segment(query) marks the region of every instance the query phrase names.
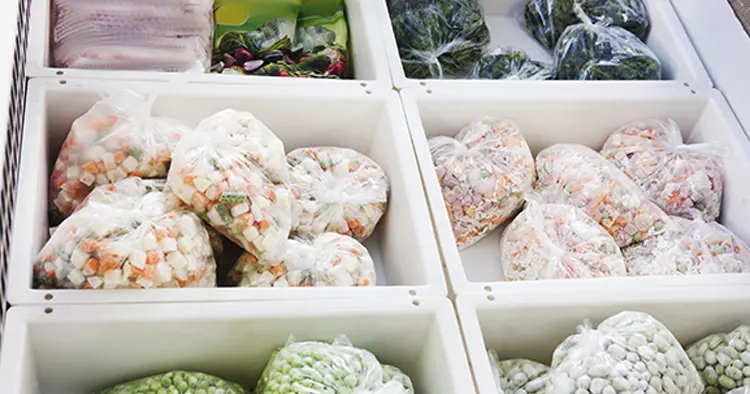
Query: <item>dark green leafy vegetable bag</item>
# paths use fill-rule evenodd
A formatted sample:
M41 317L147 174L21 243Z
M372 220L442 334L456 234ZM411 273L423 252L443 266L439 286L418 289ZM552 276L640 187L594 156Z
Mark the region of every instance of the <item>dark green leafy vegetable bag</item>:
M607 18L612 20L612 25L621 27L629 31L645 42L650 32L650 22L648 12L643 0L528 0L525 6L523 15L525 26L532 36L544 46L549 49L553 49L567 27L579 23L579 19L574 10L574 6L577 2L594 23Z
M605 19L593 24L580 7L576 6L576 10L583 23L570 26L566 29L555 48L553 53L555 74L556 79L565 80L660 80L662 74L661 63L654 53L636 36L624 29L616 26L609 26L609 20Z
M402 64L407 77L420 79L429 78L459 78L467 76L471 71L472 66L479 61L485 48L489 44L490 36L489 30L485 22L482 8L477 0L390 0L389 10Z
M216 393L220 392L226 394L245 394L246 392L242 387L237 384L229 382L217 377L197 372L174 371L121 384L105 390L100 394L140 394L177 393L181 394L185 393Z
M474 68L471 75L471 79L516 80L546 80L552 78L552 69L551 65L530 59L526 52L522 50L503 48L498 48L485 54L477 63Z

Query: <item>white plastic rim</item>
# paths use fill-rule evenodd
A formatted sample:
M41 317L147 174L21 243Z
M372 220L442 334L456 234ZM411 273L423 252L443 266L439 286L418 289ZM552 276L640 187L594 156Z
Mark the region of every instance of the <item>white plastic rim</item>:
M412 378L417 392L435 394L471 394L475 392L454 311L448 299L422 298L417 301L406 299L341 300L322 302L293 301L269 303L220 303L123 305L39 306L12 307L9 313L5 344L0 362L0 377L4 394L77 394L94 392L114 384L176 369L204 372L230 380L247 387L255 384L274 349L284 344L291 334L298 340L330 340L340 334L346 335L354 345L372 351L382 363L397 366Z
M179 79L199 83L230 84L234 85L241 84L283 86L329 88L345 86L354 87L364 85L383 84L390 85L390 76L377 21L372 15L375 11L370 0L345 0L349 27L351 63L355 79L339 80L250 76L218 75L220 74L150 72L145 71L93 70L58 68L51 67L50 53L51 6L52 0L32 0L29 39L29 47L26 70L29 77L48 77L83 78L165 81L173 79Z
M64 85L46 78L30 81L25 128L22 143L18 191L10 250L8 299L11 305L21 304L225 301L333 298L377 298L427 296L445 296L447 292L427 204L397 93L390 90L328 90L323 97L317 89L283 88L256 90L243 87L173 84L69 80ZM336 146L352 148L369 156L383 168L390 181L389 205L374 234L364 243L375 260L377 287L244 288L203 288L131 290L38 290L32 289L32 263L47 238L47 191L49 172L72 122L98 100L100 91L125 87L143 93L160 92L153 109L155 114L181 120L193 125L209 115L227 108L251 112L268 126L283 142L287 151L304 146ZM231 266L234 261L218 261Z
M672 3L716 87L721 90L743 126L746 132L750 132L750 78L747 65L750 64L750 37L741 24L728 2L720 1L707 6L705 2L700 0L673 0Z
M750 187L746 181L750 168L750 143L718 91L697 91L682 87L663 86L645 90L623 88L600 90L590 84L576 88L558 85L545 88L538 87L521 90L457 89L406 89L401 92L404 108L428 199L437 236L452 291L457 294L474 293L514 294L520 291L571 291L617 288L626 291L647 292L663 286L708 285L725 286L750 284L750 274L730 274L683 276L621 277L590 279L571 279L505 282L499 254L502 225L476 244L458 252L426 139L440 135L455 136L462 127L484 116L506 118L516 122L535 156L542 149L557 143L580 143L599 151L611 132L629 122L654 118L672 118L679 124L688 143L710 142L717 141L727 146L731 152L724 160L726 176L721 222L744 240L750 241Z
M399 89L420 86L426 86L430 88L476 88L480 87L502 89L524 88L540 85L545 86L560 85L579 86L583 84L594 84L602 89L620 86L645 87L652 85L671 85L687 83L695 87L710 87L710 80L701 62L669 1L665 0L645 0L650 14L652 28L647 43L661 61L665 76L663 81L527 81L414 79L406 77L402 66L396 41L385 0L374 0L375 16L378 21L394 86ZM485 16L491 35L491 47L508 46L525 50L532 58L549 62L551 57L523 28L518 22L518 18L527 0L480 0L484 8Z
M697 287L687 287L677 294L671 289L664 289L648 294L639 293L597 292L585 291L555 295L537 293L514 297L497 297L479 294L458 296L457 308L468 355L479 394L498 394L486 351L493 348L498 354L500 359L524 358L550 365L554 348L568 336L576 333L576 327L588 319L595 326L605 319L623 311L638 311L650 314L667 326L684 347L708 335L730 331L742 324L750 324L750 286L739 289L729 289Z

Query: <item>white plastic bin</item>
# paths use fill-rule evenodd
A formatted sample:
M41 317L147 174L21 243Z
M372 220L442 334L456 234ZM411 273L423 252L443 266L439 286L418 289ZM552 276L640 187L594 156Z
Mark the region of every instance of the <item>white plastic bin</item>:
M726 175L722 215L720 221L744 240L750 241L750 187L746 181L750 168L750 143L720 94L710 90L700 92L679 86L637 90L624 87L604 90L588 85L578 87L551 85L546 88L535 87L522 90L458 89L406 89L402 91L402 99L431 209L433 219L452 291L458 294L473 292L505 292L509 293L543 291L553 288L570 292L585 288L620 288L647 292L657 286L700 284L724 286L735 284L750 284L750 274L732 274L688 276L619 277L607 278L505 282L499 254L502 226L477 243L458 252L427 142L428 138L441 135L454 137L461 128L483 116L508 118L517 124L535 156L540 150L557 143L577 143L586 145L598 151L611 133L626 123L653 118L672 118L679 124L688 143L717 141L727 146L731 152L724 160Z
M375 298L425 296L445 296L446 288L428 210L408 132L396 93L390 91L328 90L324 96L316 89L285 88L251 89L244 87L111 82L69 80L64 86L53 80L31 80L22 146L18 193L11 245L8 298L12 305L34 303L164 302L332 298ZM349 288L237 288L122 290L32 290L32 265L36 255L47 239L47 196L49 173L72 122L98 100L100 90L125 87L144 93L161 90L153 109L154 113L195 124L207 116L227 108L252 112L282 139L287 151L300 147L325 145L347 147L364 153L380 164L388 176L391 186L388 209L372 237L365 242L376 264L378 286ZM218 261L231 266L234 261Z
M379 22L394 86L398 88L416 87L420 85L432 88L455 87L484 87L502 89L524 87L536 85L569 84L575 85L594 83L603 89L624 84L634 87L688 83L693 86L706 86L710 84L709 78L702 64L669 1L661 0L645 0L650 14L652 28L647 43L661 61L664 81L591 81L587 82L567 81L515 81L414 79L406 77L402 66L396 41L385 0L373 0L376 7L376 16ZM533 59L551 63L551 56L520 24L523 7L527 0L481 0L491 35L491 47L511 47L525 50Z
M750 287L746 287L740 291L715 288L691 288L692 295L684 298L678 297L668 289L663 289L657 294L627 293L627 299L615 292L607 293L577 292L554 296L539 294L522 297L495 297L478 294L458 296L457 307L468 355L479 394L498 394L485 350L492 349L498 353L500 359L525 358L550 365L554 348L568 336L576 333L576 327L588 319L594 325L611 316L623 311L640 311L650 314L667 326L684 347L708 335L728 332L743 324L750 324Z
M375 10L369 0L346 0L347 19L349 27L351 63L354 79L345 80L304 79L255 76L239 76L212 74L186 74L159 72L62 69L52 67L50 53L51 5L52 0L32 0L27 65L27 73L28 77L51 76L79 77L109 79L150 80L166 80L174 78L184 78L191 82L238 84L250 84L280 86L290 85L300 87L314 86L320 88L331 88L337 86L348 86L371 85L376 82L390 85L388 65L384 55L383 45L377 20L371 16Z
M121 382L179 369L208 373L236 382L246 387L254 386L274 349L285 344L291 334L298 340L329 340L344 333L355 346L369 350L376 355L381 363L397 366L412 378L418 393L443 394L473 394L474 389L455 314L448 299L425 299L415 300L377 300L313 302L231 303L59 306L53 308L38 306L15 307L10 310L0 369L3 394L73 394L90 393Z

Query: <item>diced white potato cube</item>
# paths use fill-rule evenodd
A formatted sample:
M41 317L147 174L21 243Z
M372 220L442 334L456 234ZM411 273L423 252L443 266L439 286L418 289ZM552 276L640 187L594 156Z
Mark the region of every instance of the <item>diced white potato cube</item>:
M272 235L271 234L267 234L264 238L262 248L263 246L263 250L270 250L275 247L277 242L276 238Z
M110 152L106 152L102 157L102 160L106 169L109 171L109 170L113 170L117 165L115 161L114 155Z
M87 172L83 172L80 176L79 178L80 182L87 186L91 186L97 178L92 174Z
M80 270L76 269L74 269L67 275L67 279L75 286L78 287L82 286L85 281L86 281L86 277L82 274Z
M153 281L151 280L147 280L143 278L138 278L136 281L137 284L146 289L154 287L153 286Z
M79 177L80 173L80 168L76 166L71 166L66 169L66 177L69 179L76 179Z
M223 175L220 172L216 171L211 171L208 175L208 179L214 184L218 184L223 179Z
M187 260L183 254L179 252L172 252L167 255L167 261L170 265L176 269L178 269L186 267L188 263Z
M211 181L206 178L202 177L196 177L194 180L194 184L197 189L201 192L205 192L211 185Z
M260 221L261 220L263 216L263 212L261 208L256 204L252 204L250 208L252 216L253 216L256 221Z
M121 165L128 173L132 172L137 168L139 164L138 160L131 156L127 156L129 157L125 159Z
M198 261L193 257L187 257L186 260L187 260L187 264L186 268L189 272L193 272L197 270L198 268Z
M258 230L252 225L243 231L243 236L250 242L254 241L259 235L259 234Z
M101 287L103 284L103 280L96 276L92 276L87 279L87 280L89 284L93 289L97 289Z
M231 212L232 216L236 217L241 215L249 211L250 209L248 204L246 203L242 203L236 205L231 208Z
M208 218L211 223L222 224L224 221L221 216L215 208L211 209L208 213Z
M287 287L289 286L288 282L285 278L281 277L283 278L279 278L274 284L275 287Z
M144 235L141 239L141 243L143 250L149 250L156 249L158 246L157 240L155 234L154 234L150 232Z
M109 178L106 175L102 174L97 174L95 178L95 181L97 185L100 185L109 184L110 182Z
M161 282L167 282L171 280L172 278L172 268L168 263L164 262L160 262L157 266L157 269L156 274L160 281Z
M177 250L177 244L175 240L167 237L167 238L162 239L159 243L159 248L165 253L171 252Z
M77 246L73 251L71 255L70 262L73 267L79 270L83 267L86 262L88 258L88 254L82 252Z
M107 152L106 152L105 148L99 145L95 145L90 147L85 150L85 154L88 159L94 161L100 161Z
M178 249L184 253L187 253L191 251L195 246L191 239L186 237L182 237L177 243L178 245Z
M123 179L127 177L127 171L120 167L116 167L112 172L114 177L114 180L111 176L110 179L113 179L113 182ZM108 175L109 177L109 172Z
M104 278L104 289L113 289L118 287L122 281L122 271L118 269L114 269L105 273Z
M179 280L184 281L186 281L188 278L187 270L184 268L176 268L174 269L173 270L173 276Z
M146 253L140 250L133 250L130 256L130 257L129 261L131 265L139 269L143 269L145 267L146 263L147 256Z

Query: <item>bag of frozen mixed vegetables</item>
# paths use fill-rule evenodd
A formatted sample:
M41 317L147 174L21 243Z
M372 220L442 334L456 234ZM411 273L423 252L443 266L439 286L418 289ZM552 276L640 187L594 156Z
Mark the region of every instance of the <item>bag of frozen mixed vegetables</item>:
M296 67L301 76L332 78L345 78L349 75L348 29L344 0L302 0L293 43L295 53L293 57L296 61Z
M175 371L165 373L156 375L117 385L101 392L100 394L123 394L170 393L202 393L244 394L247 392L239 385L222 379L217 377L197 372Z

